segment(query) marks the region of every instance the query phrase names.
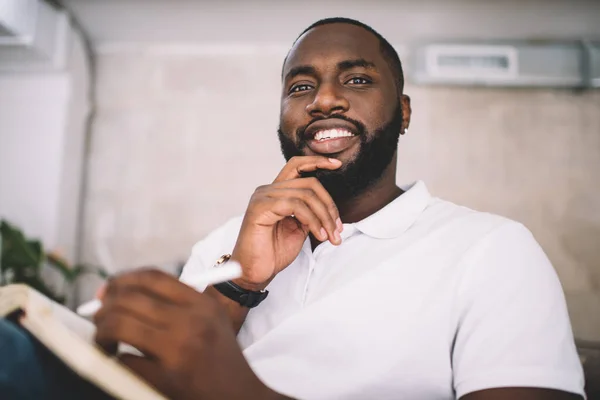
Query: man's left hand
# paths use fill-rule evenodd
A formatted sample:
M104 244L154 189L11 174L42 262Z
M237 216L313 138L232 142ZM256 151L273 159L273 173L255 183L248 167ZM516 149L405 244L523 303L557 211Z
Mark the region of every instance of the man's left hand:
M119 343L129 344L143 353L144 357L125 354L120 356L122 362L170 398L175 399L225 399L270 398L272 393L255 375L246 361L237 342L234 331L226 313L216 300L195 290L163 272L151 269L143 269L123 274L109 281L102 296L103 307L93 318L97 328L96 341L108 354L115 354Z

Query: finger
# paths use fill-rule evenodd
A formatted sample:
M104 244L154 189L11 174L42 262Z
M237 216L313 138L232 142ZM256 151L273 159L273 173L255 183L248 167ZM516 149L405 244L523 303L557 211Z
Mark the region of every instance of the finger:
M100 286L96 292L95 297L98 299L102 300L106 291L106 284L102 284L104 285Z
M149 324L145 321L137 318L133 315L123 311L113 309L108 313L103 313L101 308L95 320L96 325L95 342L109 354L115 354L119 343L126 343L134 347L147 356L154 357L162 359L164 355L162 353L169 338L165 329Z
M113 285L113 289L107 292L103 300L103 305L98 315L102 316L102 313L119 312L125 312L134 316L142 320L151 325L155 325L159 327L166 327L166 322L174 312L185 306L165 301L162 297L158 297L142 288L133 286L118 286Z
M322 241L327 240L328 236L327 232L322 225L321 221L317 216L304 201L298 198L285 198L270 198L261 204L261 209L255 210L266 218L262 221L259 217L258 224L272 225L279 221L289 217L290 215L294 215L297 221L303 226L308 227L308 231L312 232L315 237Z
M343 163L337 159L320 156L297 156L299 157L294 157L289 160L276 178L274 182L279 182L287 180L299 178L303 172L307 172L314 171L318 169L324 169L333 170L339 168Z
M104 297L109 296L113 293L120 291L131 290L141 290L160 298L167 302L180 305L185 305L197 300L198 293L193 289L184 284L174 277L166 273L156 269L146 268L141 268L123 273L109 280L106 287Z
M274 184L271 186L278 188L301 188L313 190L321 201L325 204L333 220L336 224L337 229L340 233L343 229L338 208L328 191L323 186L318 179L312 177L310 178L302 178L290 180Z
M311 230L319 240L327 240L327 238L333 242L337 240L336 238L337 228L336 223L331 214L327 206L316 193L312 188L274 188L268 192L268 196L275 199L299 199L307 205L312 212L319 220L319 234L315 234L312 225L309 226ZM304 223L296 212L294 212L295 217L302 223ZM327 234L325 237L322 233L320 228L324 228ZM312 219L308 222L313 223Z

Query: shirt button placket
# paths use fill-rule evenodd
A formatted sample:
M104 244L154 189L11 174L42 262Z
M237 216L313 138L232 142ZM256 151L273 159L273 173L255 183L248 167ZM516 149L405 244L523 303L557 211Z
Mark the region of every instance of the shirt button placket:
M307 255L309 261L308 270L307 276L304 289L302 303L303 307L305 305L308 298L309 290L313 276L313 273L317 265L317 261L319 256L325 249L331 243L327 242L323 242L317 247L314 252L309 251Z

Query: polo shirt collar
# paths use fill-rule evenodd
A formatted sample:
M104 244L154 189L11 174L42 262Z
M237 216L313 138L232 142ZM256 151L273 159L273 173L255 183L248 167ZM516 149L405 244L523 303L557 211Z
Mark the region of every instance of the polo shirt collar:
M411 227L430 202L431 196L426 187L423 181L418 181L405 187L401 187L405 192L397 198L380 210L366 218L352 225L361 232L369 236L379 239L391 239L399 236Z

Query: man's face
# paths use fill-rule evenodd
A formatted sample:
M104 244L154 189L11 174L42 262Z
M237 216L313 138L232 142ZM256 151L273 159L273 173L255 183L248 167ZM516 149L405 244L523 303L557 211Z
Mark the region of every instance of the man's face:
M402 108L393 74L380 51L380 44L376 37L362 28L348 24L334 23L313 28L299 40L291 51L284 66L279 134L282 151L287 159L299 155L320 155L336 158L343 162L343 166L334 172L321 170L311 175L317 176L336 202L358 195L378 179L391 162L396 151L398 136L402 128Z

